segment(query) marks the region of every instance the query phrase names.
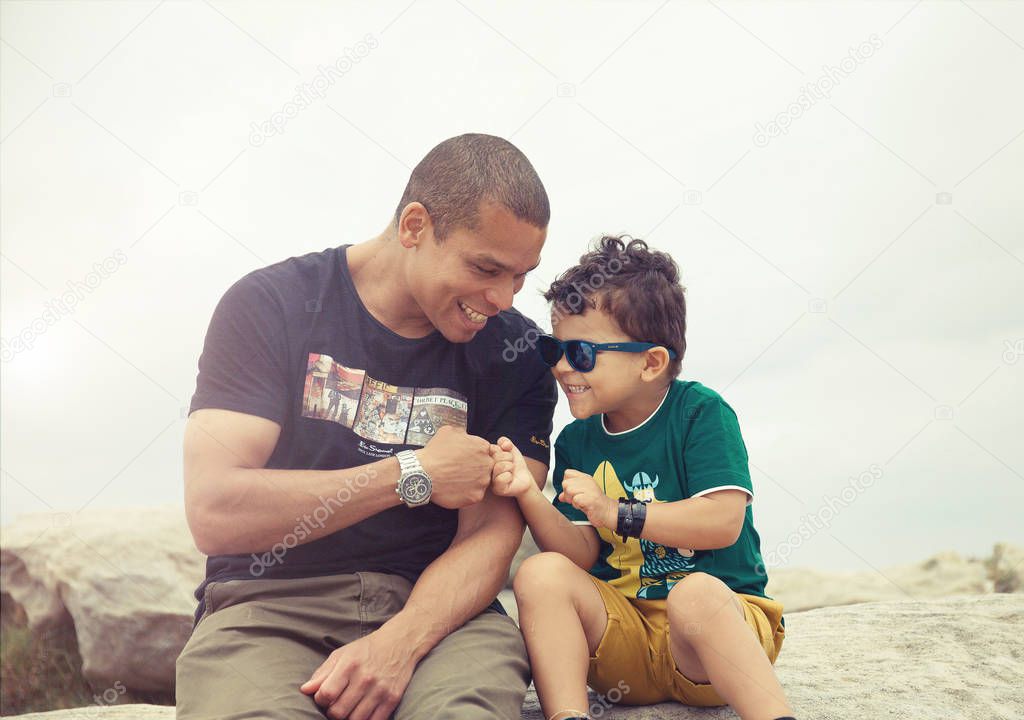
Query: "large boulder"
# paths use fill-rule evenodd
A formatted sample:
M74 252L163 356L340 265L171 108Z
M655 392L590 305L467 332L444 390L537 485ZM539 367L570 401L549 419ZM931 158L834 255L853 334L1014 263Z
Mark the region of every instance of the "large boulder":
M884 569L858 572L826 572L802 568L770 569L766 593L783 604L786 613L817 608L868 602L935 597L962 594L981 594L996 591L991 560L965 558L954 552L943 552L921 562L888 567ZM1006 550L999 564L1000 571L1016 549L1011 546L1001 546ZM1000 587L999 592L1010 591Z
M787 616L787 637L775 668L798 719L843 720L862 717L884 717L892 720L1001 718L1006 720L1024 717L1024 657L1019 639L1024 633L1024 594L992 594L861 604L796 612ZM620 720L735 720L736 715L728 708L696 709L670 703L640 708L611 706L592 694L590 710L592 716ZM129 705L75 709L20 716L22 720L170 720L175 715L172 707ZM523 720L544 719L532 689L523 708Z
M74 634L83 663L83 675L94 688L108 688L119 682L135 693L173 693L175 659L188 638L196 602L192 594L204 574L204 556L195 549L181 506L29 515L0 530L0 586L5 606L9 600L17 604L33 629L61 627ZM803 569L770 570L769 594L783 602L787 619L802 609L885 600L928 599L945 595L1021 591L1024 551L1017 547L1000 543L989 559L966 559L954 553L943 553L923 562L888 568L881 572L829 573ZM513 565L513 572L524 558L538 551L528 532ZM507 588L500 596L510 615L516 617L515 599Z
M134 691L172 692L175 660L189 636L196 602L192 593L203 577L205 557L194 547L182 507L165 508L88 510L83 512L25 515L0 531L0 588L5 596L21 607L32 630L63 626L72 627L82 659L82 675L95 687L107 687L117 681Z

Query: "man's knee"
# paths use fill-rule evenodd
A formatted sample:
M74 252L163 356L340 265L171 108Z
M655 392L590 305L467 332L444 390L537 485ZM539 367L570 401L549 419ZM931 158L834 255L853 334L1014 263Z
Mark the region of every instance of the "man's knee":
M513 587L517 600L539 596L561 595L568 591L568 586L565 582L566 574L578 569L570 560L560 553L550 552L542 552L523 561L513 581Z
M418 666L394 716L396 720L442 720L448 718L455 720L467 717L519 718L529 679L529 668L525 645L517 627L508 617L486 611L446 637Z

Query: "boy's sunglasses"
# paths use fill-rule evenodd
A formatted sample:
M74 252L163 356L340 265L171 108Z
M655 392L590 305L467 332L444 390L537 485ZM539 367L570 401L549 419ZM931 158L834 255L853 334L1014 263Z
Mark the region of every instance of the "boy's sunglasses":
M655 343L631 342L604 343L600 344L582 340L573 340L561 341L550 335L540 335L537 340L537 348L543 360L548 366L553 367L558 363L564 353L570 366L577 371L585 373L593 370L596 364L597 352L612 351L636 353L663 346ZM670 359L677 357L675 351L667 347Z

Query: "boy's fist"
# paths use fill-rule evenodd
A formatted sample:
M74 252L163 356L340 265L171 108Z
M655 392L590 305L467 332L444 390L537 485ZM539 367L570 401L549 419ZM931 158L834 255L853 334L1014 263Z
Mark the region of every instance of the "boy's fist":
M618 516L618 503L616 499L608 497L596 483L592 476L576 470L566 469L562 481L562 491L559 497L560 501L570 504L585 513L590 523L595 527L602 527L614 530L617 526Z
M507 437L501 437L496 445L491 445L491 455L494 462L492 473L492 490L496 495L508 497L517 497L536 487L536 483L520 451Z

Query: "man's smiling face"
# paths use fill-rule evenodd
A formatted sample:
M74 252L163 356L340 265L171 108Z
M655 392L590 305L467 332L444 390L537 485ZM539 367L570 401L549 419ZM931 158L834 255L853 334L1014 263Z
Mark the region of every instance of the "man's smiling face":
M547 231L517 218L509 209L497 203L483 202L480 207L475 228L456 228L439 244L429 227L415 249L415 254L408 268L408 281L413 297L428 320L451 342L468 342L485 326L488 318L512 307L513 297L522 287L527 273L538 266Z

